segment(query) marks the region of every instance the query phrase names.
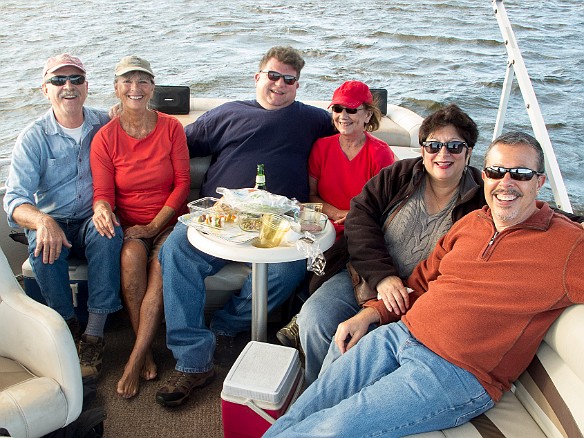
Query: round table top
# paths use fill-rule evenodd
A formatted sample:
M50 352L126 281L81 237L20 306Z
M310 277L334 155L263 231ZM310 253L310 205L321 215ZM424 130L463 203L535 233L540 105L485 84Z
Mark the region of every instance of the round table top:
M227 260L242 262L261 263L276 263L300 260L306 258L305 254L297 249L295 242L283 243L280 246L272 248L260 248L253 246L250 242L244 243L234 243L209 234L205 234L200 232L195 228L189 226L187 235L191 244L200 250L208 254ZM323 252L332 246L335 240L336 233L332 224L328 221L323 231L315 236L320 248Z

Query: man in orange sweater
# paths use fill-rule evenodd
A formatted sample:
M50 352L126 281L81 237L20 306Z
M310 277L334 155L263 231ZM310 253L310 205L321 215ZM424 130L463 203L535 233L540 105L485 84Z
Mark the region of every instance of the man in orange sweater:
M414 291L410 297L411 307L401 319L389 312L381 301L373 300L356 316L340 324L335 335L335 343L342 353L301 396L288 412L271 427L265 436L401 436L454 427L466 422L494 406L529 364L546 332L563 310L574 303L584 303L584 231L581 226L552 211L548 204L536 200L537 193L545 181L543 151L536 139L524 133L509 133L499 137L490 145L486 153L483 174L485 195L488 206L472 212L456 223L438 243L430 257L418 265L406 282ZM370 324L383 324L364 337Z

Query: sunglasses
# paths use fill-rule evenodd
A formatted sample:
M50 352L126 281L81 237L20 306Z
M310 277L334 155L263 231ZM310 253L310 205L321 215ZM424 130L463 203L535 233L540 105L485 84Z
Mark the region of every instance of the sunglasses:
M538 175L543 175L543 173L535 171L531 169L527 168L509 168L494 166L496 167L487 167L483 169L485 173L488 178L498 180L503 179L506 173L509 173L510 177L514 180L521 181L530 181L534 176Z
M78 75L62 76L54 76L45 81L45 83L50 83L55 86L64 86L69 79L72 85L82 85L85 81L85 76L77 74Z
M442 147L446 147L447 151L452 154L460 154L464 148L468 148L467 142L459 141L442 142L436 141L427 141L421 143L427 153L431 154L435 154L439 153Z
M340 105L333 105L331 108L333 112L338 113L342 113L343 109L344 110L348 113L347 114L353 115L355 114L360 110L365 108L347 108Z
M282 77L286 85L292 85L299 79L295 76L282 74L278 72L270 70L271 71L261 71L260 69L260 73L267 73L268 79L272 81L277 82Z

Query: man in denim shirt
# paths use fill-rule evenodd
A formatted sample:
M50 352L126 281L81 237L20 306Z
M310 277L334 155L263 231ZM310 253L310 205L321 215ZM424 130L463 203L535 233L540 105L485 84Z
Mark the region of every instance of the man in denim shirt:
M4 205L10 226L23 226L27 237L30 262L46 303L64 318L76 340L79 334L79 323L75 315L69 283L67 258L72 254L86 257L88 264L88 325L77 343L83 377L96 377L100 371L104 347L103 333L107 315L122 308L119 295L120 253L123 235L119 223L104 236L96 231L92 218L93 187L89 160L90 144L97 131L110 120L107 113L83 107L89 89L85 77L86 71L80 59L67 54L62 54L47 60L43 72L42 90L52 106L47 113L25 128L17 138L7 181Z

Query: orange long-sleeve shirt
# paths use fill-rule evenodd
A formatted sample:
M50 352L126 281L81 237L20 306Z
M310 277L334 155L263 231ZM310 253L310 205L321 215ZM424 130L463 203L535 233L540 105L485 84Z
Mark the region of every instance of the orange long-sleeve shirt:
M94 201L105 200L114 208L123 225L144 225L149 223L165 205L175 209L176 214L171 223L176 222L177 217L186 212L186 202L190 187L189 154L183 127L177 119L159 112L155 129L144 139L136 139L128 135L122 128L118 118L113 119L98 132L92 141L90 157L94 189Z
M575 303L584 303L584 231L581 226L552 211L547 204L538 203L539 211L522 223L496 234L488 207L475 211L458 221L438 243L430 257L417 266L407 281L407 285L415 290L411 297L415 302L402 319L413 335L428 348L445 359L475 375L494 400L498 401L511 384L526 369L548 329L565 308ZM373 301L365 304L378 310L382 322L398 319L387 312L382 302Z

